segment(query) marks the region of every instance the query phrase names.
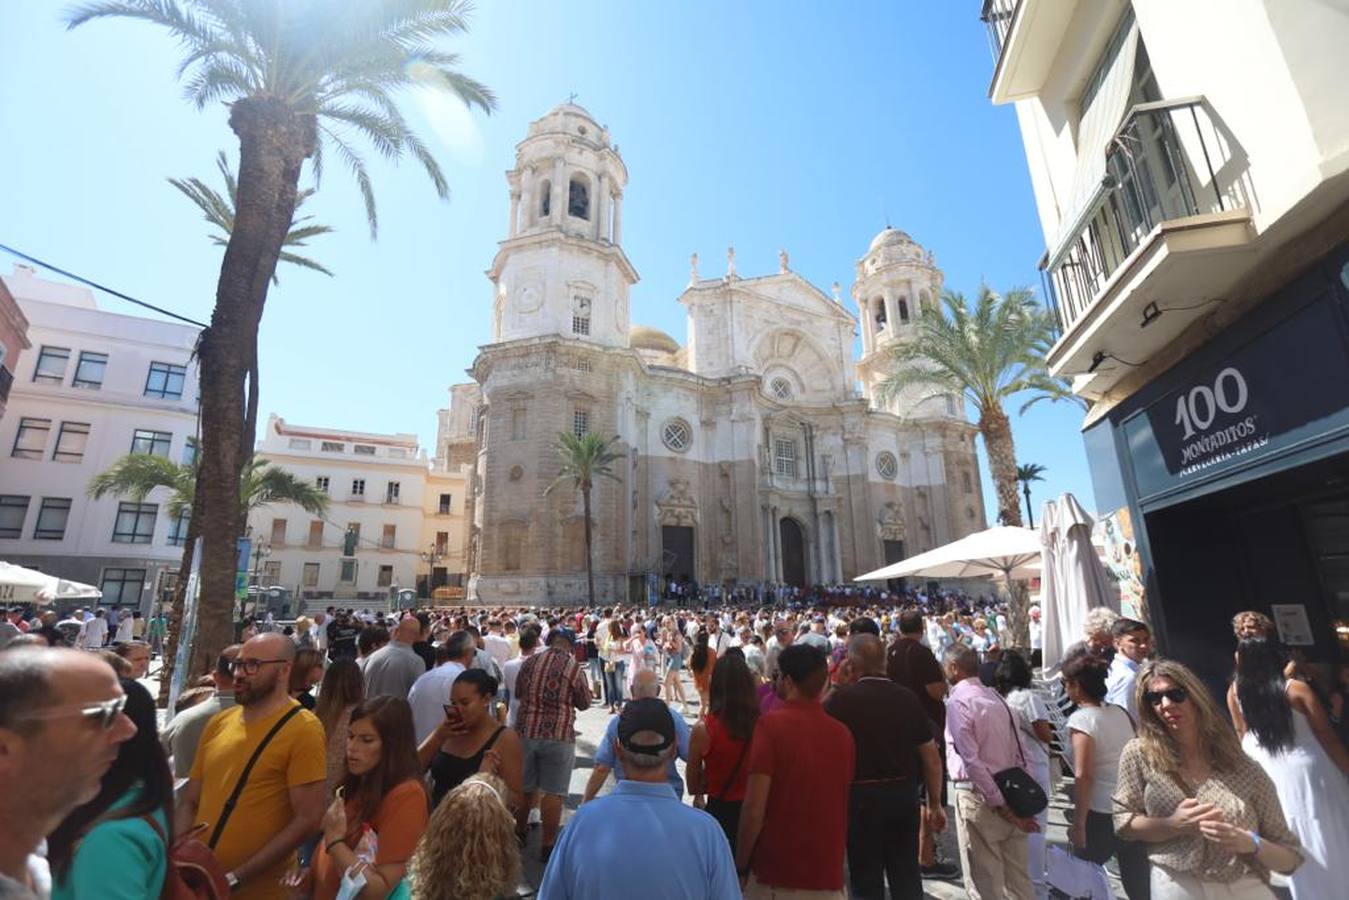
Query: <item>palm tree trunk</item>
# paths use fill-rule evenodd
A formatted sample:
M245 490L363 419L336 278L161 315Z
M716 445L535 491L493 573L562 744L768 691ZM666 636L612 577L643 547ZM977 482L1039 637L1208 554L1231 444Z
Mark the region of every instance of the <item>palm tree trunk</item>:
M999 508L999 519L1004 525L1022 526L1014 446L1009 419L1000 407L993 407L982 414L978 424L979 430L984 439L990 471L994 479Z
M200 342L202 459L194 498L202 519L201 603L190 671L198 671L232 640L237 538L240 532L240 476L253 439L243 440L247 417L245 394L247 378L255 357L258 329L267 292L283 241L293 219L301 167L315 145L315 117L295 115L282 101L253 96L234 103L229 121L241 144L236 220L222 262L213 317Z
M176 656L185 607L185 599L197 543L200 525L195 508L190 512L187 533L184 540L183 554L166 624L159 687L158 704L163 705L167 704L172 677L176 666Z
M1027 527L1034 529L1033 511L1031 497L1031 491L1028 482L1023 484L1023 491L1026 504L1027 518Z
M593 609L595 605L595 592L593 568L592 542L591 505L591 485L583 482L581 490L583 495L584 529L586 556L586 566L588 586L588 606Z

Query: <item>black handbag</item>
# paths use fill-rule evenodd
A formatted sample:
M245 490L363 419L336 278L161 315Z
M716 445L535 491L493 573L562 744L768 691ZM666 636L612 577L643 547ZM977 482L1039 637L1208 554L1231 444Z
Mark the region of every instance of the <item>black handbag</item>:
M1034 818L1048 806L1048 799L1042 787L1022 766L1013 766L993 774L993 779L1002 794L1008 808L1019 818ZM1010 708L999 694L1000 700L1008 713L1009 719L1018 748L1018 755L1024 766L1025 759L1019 736L1019 730Z

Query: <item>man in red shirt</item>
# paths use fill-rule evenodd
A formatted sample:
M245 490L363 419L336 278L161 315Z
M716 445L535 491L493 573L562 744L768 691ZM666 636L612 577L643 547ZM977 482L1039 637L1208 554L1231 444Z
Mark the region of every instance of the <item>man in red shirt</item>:
M848 728L825 712L819 701L828 676L827 654L810 644L792 644L780 653L778 685L784 705L762 716L757 723L747 763L748 779L738 832L736 862L747 900L774 897L774 891L791 891L793 897L844 900L844 858L848 827L849 790L855 766L853 737Z

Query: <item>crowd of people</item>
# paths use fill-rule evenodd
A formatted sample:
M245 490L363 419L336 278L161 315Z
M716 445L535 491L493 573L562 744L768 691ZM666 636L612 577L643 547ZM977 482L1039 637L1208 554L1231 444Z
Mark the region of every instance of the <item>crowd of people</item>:
M1147 624L1094 609L1083 641L1067 651L1056 690L1037 679L1034 648L1010 650L1005 611L992 601L884 592L836 604L723 605L707 611L664 608L436 610L385 616L332 608L272 631L250 623L162 723L143 683L150 647L133 632L108 647L21 610L0 645L0 897L167 897L190 873L183 860L195 852L232 896L247 898L515 897L528 846L543 868L537 895L549 898L921 898L924 878L960 878L971 898L1093 896L1112 866L1129 898L1271 898L1271 876L1284 879L1294 900L1339 896L1335 859L1349 858L1349 752L1342 741L1344 688L1284 652L1267 617L1245 613L1232 623L1238 646L1226 709L1184 664L1155 656ZM1074 779L1067 797L1070 857L1043 839L1060 766ZM596 745L578 747L577 714L590 710L609 721ZM951 817L959 863L939 851ZM589 778L578 793L571 779L593 748ZM564 800L579 793L580 806L563 828Z

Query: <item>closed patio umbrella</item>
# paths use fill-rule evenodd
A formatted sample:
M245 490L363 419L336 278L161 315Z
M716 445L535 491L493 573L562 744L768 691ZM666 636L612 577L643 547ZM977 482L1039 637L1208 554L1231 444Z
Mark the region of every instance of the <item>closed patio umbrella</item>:
M1044 550L1041 590L1043 667L1047 677L1056 674L1067 646L1082 640L1087 611L1100 605L1119 610L1119 594L1109 577L1091 540L1094 520L1071 493L1066 493L1054 500L1046 501L1042 510L1039 538Z

